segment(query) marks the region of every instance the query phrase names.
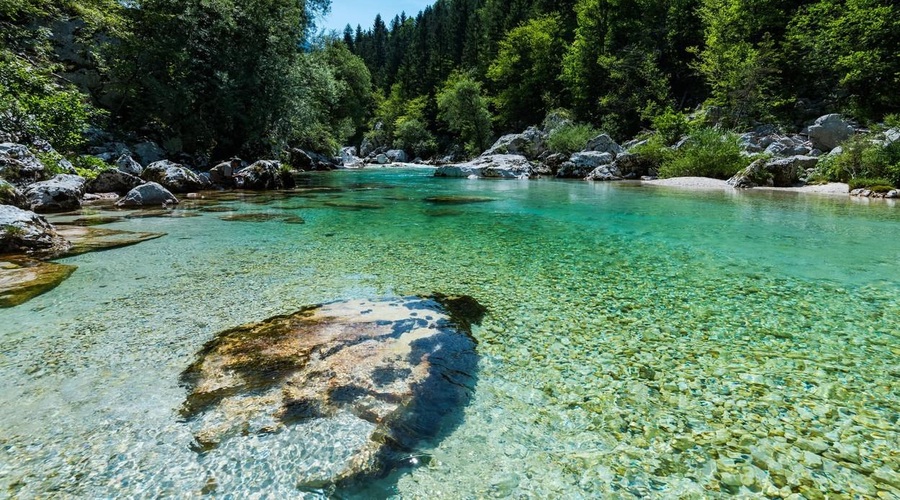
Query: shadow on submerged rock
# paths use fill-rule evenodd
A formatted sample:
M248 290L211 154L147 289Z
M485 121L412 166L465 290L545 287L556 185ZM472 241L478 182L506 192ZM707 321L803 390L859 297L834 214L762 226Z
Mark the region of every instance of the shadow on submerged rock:
M404 468L428 463L421 453L435 445L462 423L463 410L476 390L478 359L470 325L479 323L487 311L472 298L439 295L375 301L354 300L309 307L291 315L277 317L222 332L202 349L197 359L181 376L189 391L181 412L196 438L195 451L203 455L243 448L233 443L302 428L291 435L310 444L298 443L299 448L318 449L327 441L328 455L313 455L296 464L297 490L339 497L378 490L387 494ZM339 432L320 434L330 421Z

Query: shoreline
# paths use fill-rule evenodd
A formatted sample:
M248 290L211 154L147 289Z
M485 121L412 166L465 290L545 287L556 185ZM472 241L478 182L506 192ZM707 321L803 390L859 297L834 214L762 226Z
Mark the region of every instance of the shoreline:
M796 187L779 187L763 186L746 189L735 189L724 180L702 177L677 177L666 179L660 179L645 181L639 181L640 185L667 187L689 190L700 191L732 189L741 192L765 191L772 192L788 192L834 196L850 196L849 184L843 183L829 183L821 185L808 185Z

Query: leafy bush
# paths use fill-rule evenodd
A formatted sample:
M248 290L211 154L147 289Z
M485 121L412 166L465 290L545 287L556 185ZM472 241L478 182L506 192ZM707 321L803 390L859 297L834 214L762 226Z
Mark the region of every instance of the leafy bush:
M98 116L98 112L87 103L85 97L77 90L57 84L52 77L52 68L37 68L8 51L4 50L0 54L0 128L17 136L23 142L41 137L63 151L72 150L84 142L83 134L92 119Z
M840 182L849 182L855 179L883 179L887 185L900 186L900 140L886 145L876 134L868 134L855 136L842 143L843 152L837 155L829 155L821 160L816 170L829 180Z
M417 119L401 119L397 120L394 133L395 138L393 143L394 147L413 153L414 156L421 157L428 157L433 155L437 148L436 140L432 134L428 131L423 122Z
M550 150L559 153L571 153L583 150L589 141L601 133L589 124L566 122L551 131L547 139L547 143Z
M886 192L894 189L891 185L891 181L883 178L874 178L863 177L851 179L848 184L851 190L862 188L868 189L877 192Z
M663 143L670 145L674 144L690 131L690 123L687 115L683 113L677 112L671 108L667 108L662 112L651 119L653 128L660 137Z
M99 173L112 167L96 156L86 155L76 157L73 162L77 175L89 180L96 178Z
M736 134L712 128L701 128L692 134L682 146L665 155L659 170L659 174L661 178L692 176L698 176L725 179L729 178L748 165L751 160L743 156Z

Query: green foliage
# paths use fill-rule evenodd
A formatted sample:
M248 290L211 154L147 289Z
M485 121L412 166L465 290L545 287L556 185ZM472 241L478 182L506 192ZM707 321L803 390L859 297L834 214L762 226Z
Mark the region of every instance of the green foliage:
M601 133L600 131L589 124L568 122L550 131L547 140L547 145L550 150L557 153L572 153L583 150L589 141Z
M853 136L842 144L842 153L835 155L829 155L822 159L817 167L817 171L830 181L843 182L849 183L855 179L879 179L884 180L883 184L900 187L900 141L895 141L889 144L885 145L878 133Z
M687 115L684 113L677 112L672 109L667 107L663 112L652 118L652 126L661 141L666 145L673 145L691 130L691 125Z
M65 150L70 150L80 145L83 141L83 134L90 121L100 114L86 102L86 97L73 88L58 84L52 76L52 68L39 68L3 49L0 53L0 128L14 134L24 141L40 138L47 140L56 147Z
M893 190L892 182L888 179L882 178L878 178L860 177L860 178L849 179L848 185L851 190L863 188L876 192L887 192Z
M428 157L433 155L437 151L437 146L435 138L428 130L423 122L415 118L399 118L395 130L395 134L394 147L411 152L416 157Z
M437 103L439 111L439 116L447 125L450 130L459 136L463 143L467 152L472 155L478 154L489 146L492 134L491 127L492 117L488 109L488 102L482 93L481 84L475 80L469 75L461 73L456 73L447 80L437 96Z
M558 77L562 69L561 62L567 47L562 37L562 22L557 14L534 19L508 32L500 44L499 53L488 70L487 76L495 85L498 94L495 100L502 126L510 130L518 130L538 122L546 110L560 103L563 89Z
M82 155L75 158L72 163L75 168L77 175L89 180L96 178L100 172L113 168L112 166L106 163L98 157L90 155Z
M724 179L729 178L748 165L751 160L741 154L742 152L738 142L738 135L713 128L702 128L697 130L678 148L664 155L659 171L659 176L663 178L690 176L697 176Z

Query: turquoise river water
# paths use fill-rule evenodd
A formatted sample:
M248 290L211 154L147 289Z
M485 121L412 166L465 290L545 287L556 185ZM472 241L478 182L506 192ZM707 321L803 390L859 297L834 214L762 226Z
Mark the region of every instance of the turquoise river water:
M63 259L79 269L59 287L20 306L0 311L0 497L153 497L292 498L317 494L296 489L295 468L317 458L276 437L262 450L209 460L191 449L192 435L177 413L187 394L178 377L218 331L332 300L441 293L471 295L490 311L474 332L480 357L476 392L453 433L421 452L422 465L398 472L348 496L415 498L713 498L737 495L778 498L900 498L900 207L884 202L861 203L839 197L764 192L684 191L622 183L435 179L429 169L374 169L303 176L300 189L285 193L233 194L183 203L174 214L199 217L125 218L107 228L168 233L165 237L128 247ZM477 203L451 204L425 201L434 196L480 197ZM266 214L262 221L225 220L236 214Z

